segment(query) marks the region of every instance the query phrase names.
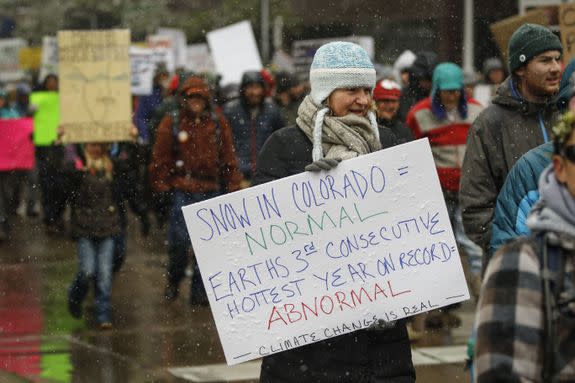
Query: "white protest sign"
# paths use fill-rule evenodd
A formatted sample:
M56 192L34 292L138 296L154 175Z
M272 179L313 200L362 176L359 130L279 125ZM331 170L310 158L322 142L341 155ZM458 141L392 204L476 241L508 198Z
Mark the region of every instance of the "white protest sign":
M135 95L149 95L152 93L154 72L156 68L156 63L154 60L154 49L148 48L143 48L131 46L130 51L131 81L131 92Z
M215 67L213 59L209 51L207 44L194 44L187 47L187 58L185 66L186 70L195 72L196 73L215 73Z
M214 60L217 71L222 76L221 83L222 86L230 84L239 84L242 76L246 70L262 70L262 63L251 25L249 21L243 21L238 23L216 30L207 33L206 37Z
M345 161L331 172L304 173L184 207L184 215L228 364L234 364L315 342L368 327L378 320L391 321L465 300L470 298L428 140L424 139Z
M157 35L170 37L173 44L175 63L176 68L182 67L182 69L185 65L187 57L187 39L185 34L183 30L179 29L169 28L158 28Z
M41 64L39 76L39 81L42 82L48 74L58 74L58 42L57 37L53 36L44 36L42 40L42 49Z
M21 69L19 55L20 49L27 47L27 43L24 39L18 38L11 38L7 39L0 39L0 81L7 82L20 80L24 77L24 73Z
M148 35L147 38L147 43L150 48L153 48L164 55L163 59L169 72L174 74L176 67L176 59L174 47L174 43L171 36L165 35Z

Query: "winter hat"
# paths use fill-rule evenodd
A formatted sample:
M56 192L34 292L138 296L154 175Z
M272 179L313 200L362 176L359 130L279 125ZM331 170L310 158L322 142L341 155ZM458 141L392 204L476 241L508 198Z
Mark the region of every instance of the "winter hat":
M282 93L287 91L291 88L297 84L297 82L294 76L287 72L280 72L276 74L276 93Z
M180 87L180 92L187 96L198 95L202 97L207 100L210 100L210 89L208 85L201 77L197 76L191 76L185 79L183 83Z
M266 86L265 81L260 71L247 71L243 73L241 81L240 89L244 88L248 85L255 83L259 84L263 87L265 88Z
M437 55L433 52L421 52L417 56L409 70L410 73L415 76L422 79L431 79L436 65L438 60Z
M441 90L461 90L464 86L464 75L462 69L458 65L448 62L438 64L433 73L432 82L432 86L433 92Z
M464 74L461 68L456 64L449 62L445 62L437 65L433 73L432 84L432 102L431 109L434 115L441 120L446 119L446 113L445 109L441 103L440 98L439 91L446 90L461 90L461 95L458 110L460 115L463 119L467 118L467 102L465 98L464 85Z
M509 68L511 73L525 65L535 56L545 51L554 50L563 51L560 39L546 27L536 24L525 23L516 30L511 37L508 48L509 58Z
M483 70L482 72L484 76L486 76L493 70L500 69L504 69L503 62L497 57L493 57L486 59L483 64Z
M329 111L328 107L322 107L323 103L334 90L344 88L365 88L374 89L376 71L366 51L359 45L348 42L332 42L322 45L316 52L310 70L311 101L320 108L315 117L313 132L313 160L322 158L322 136L324 117ZM375 113L369 111L367 116L373 133L379 141L379 130Z
M401 81L401 73L408 70L412 65L416 58L416 56L411 50L407 50L402 52L396 60L393 65L394 75L397 81Z
M375 82L375 69L367 53L363 48L356 44L348 42L333 42L322 45L316 52L310 70L311 97L313 102L319 107L334 90L341 88L359 88L363 87L373 89Z
M373 99L376 101L387 99L390 100L399 100L401 93L401 87L394 81L387 79L382 79L384 80L378 81L374 89Z

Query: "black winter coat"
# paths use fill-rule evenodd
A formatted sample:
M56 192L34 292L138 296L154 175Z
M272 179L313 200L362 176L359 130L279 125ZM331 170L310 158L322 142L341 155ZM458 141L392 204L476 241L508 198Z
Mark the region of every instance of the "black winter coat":
M327 382L380 383L415 383L415 372L412 362L411 349L404 321L398 321L394 327L386 330L361 330L268 356L263 358L260 383L300 383L304 382L315 383ZM312 162L312 143L296 125L281 129L270 136L259 154L255 184L260 184L303 172L305 166ZM387 128L380 127L380 139L384 149L397 144L397 137Z

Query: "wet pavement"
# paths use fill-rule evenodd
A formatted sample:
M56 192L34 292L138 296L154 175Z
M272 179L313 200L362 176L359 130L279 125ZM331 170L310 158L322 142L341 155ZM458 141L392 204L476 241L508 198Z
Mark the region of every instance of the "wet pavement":
M64 236L49 236L45 234L39 218L17 217L11 241L0 245L0 382L187 382L191 381L206 382L257 382L258 361L227 368L210 310L205 307L192 307L188 304L189 282L183 286L181 296L173 303L164 303L162 296L165 280L164 270L167 259L165 240L165 230L154 226L148 238L141 237L135 219L128 237L128 255L121 271L114 276L112 299L114 329L100 330L92 319L92 296L87 297L83 319L77 320L69 315L66 304L66 290L76 270L75 243ZM467 301L457 312L463 323L459 329L445 330L428 334L412 347L418 382L469 382L468 372L464 371L465 346L473 318L473 303Z

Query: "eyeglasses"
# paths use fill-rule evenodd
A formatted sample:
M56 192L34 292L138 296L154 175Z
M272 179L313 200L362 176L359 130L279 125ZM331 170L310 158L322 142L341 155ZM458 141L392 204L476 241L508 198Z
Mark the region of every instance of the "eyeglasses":
M570 161L570 162L575 164L575 145L571 145L564 148L563 147L562 153L565 158Z

